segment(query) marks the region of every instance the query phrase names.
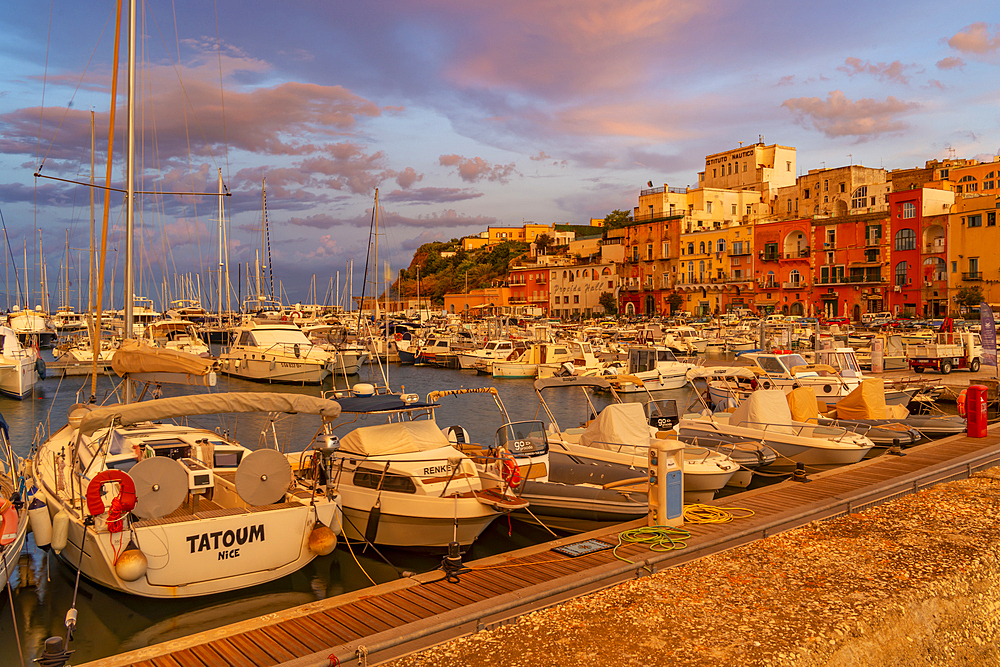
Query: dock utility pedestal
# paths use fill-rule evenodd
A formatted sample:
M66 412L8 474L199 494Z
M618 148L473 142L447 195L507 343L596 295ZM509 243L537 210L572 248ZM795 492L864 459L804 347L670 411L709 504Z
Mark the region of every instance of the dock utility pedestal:
M651 439L648 452L648 469L649 479L648 502L648 526L683 526L683 484L684 444L674 439Z

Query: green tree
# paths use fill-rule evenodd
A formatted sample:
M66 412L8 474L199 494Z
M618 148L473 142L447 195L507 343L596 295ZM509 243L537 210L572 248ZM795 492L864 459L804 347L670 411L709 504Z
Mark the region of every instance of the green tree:
M962 287L959 291L956 297L956 301L960 306L964 306L968 308L976 308L984 301L984 297L982 287L978 285Z
M540 234L535 239L535 244L540 254L544 255L549 247L554 244L555 240L547 234Z
M617 301L612 292L603 292L599 298L599 304L603 307L606 314L611 315L616 315L618 311Z
M617 229L633 222L632 213L615 209L604 218L604 226L605 230Z
M667 301L668 305L670 309L670 314L677 312L683 303L683 298L678 292L674 291L668 296Z

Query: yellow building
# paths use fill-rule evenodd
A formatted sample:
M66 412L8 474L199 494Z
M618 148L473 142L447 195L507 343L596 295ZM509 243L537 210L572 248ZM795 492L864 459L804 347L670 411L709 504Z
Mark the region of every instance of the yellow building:
M994 192L955 194L955 202L948 226L948 283L951 306L958 311L954 299L962 288L980 287L983 292L983 300L991 304L1000 304L1000 254L994 250L1000 246L1000 229L997 225L997 218L1000 213L1000 195ZM977 178L977 182L981 188L984 181ZM973 180L955 184L968 185Z
M466 237L462 239L462 249L468 252L484 247L490 243L488 238L481 236L476 237Z
M955 194L1000 194L1000 156L996 156L992 162L972 164L951 168L946 177L954 184Z
M753 304L753 291L751 287L753 278L752 259L753 226L749 224L730 224L697 229L680 235L680 257L676 288L685 300L682 309L696 315L711 315L717 312L723 313L735 308L747 308Z

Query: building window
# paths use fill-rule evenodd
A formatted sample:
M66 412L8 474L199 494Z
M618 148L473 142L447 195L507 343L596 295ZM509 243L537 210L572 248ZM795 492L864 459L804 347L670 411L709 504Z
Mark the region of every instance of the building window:
M687 250L687 254L690 255L690 254L694 254L694 246L693 242L689 242Z
M787 213L792 213L792 199L790 198L787 202Z
M669 257L669 253L670 245L668 240L662 243L661 249L662 253L662 257L665 258Z
M851 206L853 209L864 208L867 203L867 186L862 186L857 188L852 195L852 202Z
M749 205L749 203L746 207L746 215L751 215L752 209L752 205Z
M907 219L916 218L916 207L915 203L911 202L904 202L902 205L902 218Z
M574 299L573 303L578 304L579 302L579 295L574 295L573 299Z
M703 240L699 245L699 254L705 254L705 243Z
M968 227L982 227L982 217L981 213L976 215L972 215L968 216Z
M737 213L737 206L736 204L732 204L731 209L731 214L735 216Z
M639 251L638 246L633 246L632 249L632 261L637 262L639 258ZM565 271L564 273L564 279L565 277Z
M823 199L823 203L828 203L829 201L828 196L825 195Z
M996 226L996 211L986 212L986 222L987 226Z
M805 199L809 199L810 197L810 191L807 187L803 192L803 198Z
M717 169L715 168L713 168L713 178L716 178L717 176Z
M717 252L725 252L725 240L721 238L717 240L716 249Z
M743 165L743 172L746 173L747 171L747 167L748 163L744 162Z
M647 245L647 260L652 260L653 258L653 249L654 247L652 243L648 244Z
M712 202L706 202L706 212L708 213L712 213Z
M844 183L840 183L839 186L839 190L841 193L845 193L846 191L846 184Z
M877 245L882 237L882 225L867 225L865 231L866 245Z
M914 250L916 246L916 235L914 229L907 228L899 231L895 236L895 251Z
M791 161L786 161L786 170L787 172L791 172Z
M895 265L895 279L894 284L897 286L905 286L907 283L907 275L908 265L906 261L902 261Z
M824 180L823 183L823 188L824 192L828 191L828 180Z

